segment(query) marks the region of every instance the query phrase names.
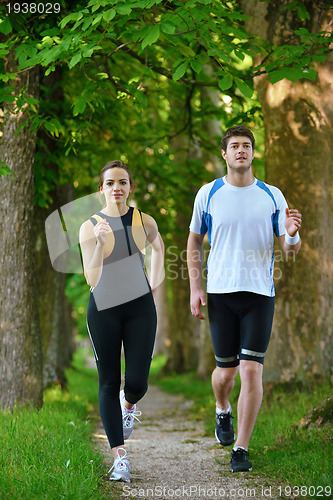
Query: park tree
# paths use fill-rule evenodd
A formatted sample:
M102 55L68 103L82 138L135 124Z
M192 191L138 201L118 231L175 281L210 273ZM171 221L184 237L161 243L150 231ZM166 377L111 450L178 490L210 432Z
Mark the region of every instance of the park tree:
M74 350L72 310L65 293L67 278L67 274L55 272L51 264L45 233L45 220L51 213L67 203L73 201L74 185L64 178L63 182L59 181L62 176L60 172L64 153L63 149L45 127L39 127L37 135L37 143L34 167L34 173L35 183L33 228L34 252L37 296L43 351L43 388L56 384L66 386L65 370L70 364ZM40 115L48 115L51 119L65 114L64 103L64 93L66 68L58 66L55 71L46 76L42 74L40 78Z
M15 405L30 404L38 407L42 406L44 387L56 383L65 384L64 368L68 365L73 351L71 315L70 307L65 296L66 277L54 272L51 266L45 239L44 223L50 209L49 200L55 204L64 200L64 186L56 187L58 166L55 161L55 144L50 132L54 130L53 119L50 101L50 85L54 104L55 92L59 92L59 70L51 74L47 82L44 75L45 70L38 65L28 68L21 69L20 51L28 33L33 41L42 27L37 16L18 15L14 12L3 17L0 30L2 59L1 78L1 115L2 127L0 143L1 163L1 218L2 250L1 271L3 290L1 297L1 349L0 406L12 409ZM52 27L55 18L44 17L45 27ZM50 123L43 126L45 107ZM25 27L26 16L29 21Z
M200 322L199 343L199 356L197 370L198 376L205 378L210 375L215 367L215 358L211 341L210 331L207 312L206 313L206 320ZM200 149L200 159L202 166L212 174L215 179L225 174L225 167L221 158L215 154L215 147L212 145L211 149L204 152ZM202 120L202 128L206 135L206 139L209 143L215 137L219 137L221 132L221 122L217 119L216 112L207 115L207 118ZM200 97L202 104L214 108L220 107L220 94L218 90L204 87L201 90ZM202 281L205 282L207 265L207 258L209 251L209 247L208 238L205 238L203 245L203 254L204 256ZM209 65L205 70L212 75L212 70ZM203 289L206 289L206 284L203 283Z
M27 100L37 106L39 94L39 66L18 73L14 52L12 50L5 59L5 72L16 74L14 92L16 97L2 107L4 123L0 145L2 168L7 175L1 179L0 189L1 251L0 271L1 287L0 305L1 317L1 334L0 403L2 407L13 409L15 403L41 406L43 389L42 382L42 352L33 257L33 169L36 141L36 134L27 127L22 126L29 116L20 107Z
M294 65L284 79L276 81L281 70L260 76L254 81L262 108L265 127L265 151L266 181L279 187L285 195L289 206L298 208L303 215L302 238L302 248L295 262L291 259L277 259L276 287L277 295L273 334L265 366L265 377L267 382L287 381L313 379L328 375L332 377L333 271L333 231L332 222L333 190L332 185L333 163L333 56L331 51L326 59L322 56L313 58L316 77L312 80L302 78L294 81L301 70ZM242 2L244 12L252 20L248 24L248 29L274 47L280 47L280 55L291 59L302 56L310 58L312 48L310 43L305 55L300 46L301 37L311 38L312 34L322 32L331 37L333 9L329 2L308 0L294 3L296 11L288 8L291 4L275 1L261 3L251 0Z

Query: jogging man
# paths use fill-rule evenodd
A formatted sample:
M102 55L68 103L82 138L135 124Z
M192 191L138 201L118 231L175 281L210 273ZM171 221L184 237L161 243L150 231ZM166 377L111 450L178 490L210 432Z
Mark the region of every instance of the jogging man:
M217 365L212 375L212 385L216 401L216 438L224 447L233 444L235 437L232 420L232 412L229 400L237 373L240 372L241 386L237 410L237 438L231 454L231 467L233 472L252 470L248 452L249 443L261 404L263 395L262 378L264 357L270 338L274 309L274 288L273 279L274 257L274 234L278 237L282 250L288 255L296 255L300 248L301 242L298 231L301 226L301 215L297 210L288 208L285 198L279 189L254 178L252 170L255 142L253 134L245 126L236 126L227 130L221 141L222 156L227 164L227 175L201 187L195 199L187 250L191 292L191 313L201 320L205 319L199 306L206 306L205 294L201 287L202 255L203 240L206 233L211 247L208 260L207 291L208 312L213 346Z

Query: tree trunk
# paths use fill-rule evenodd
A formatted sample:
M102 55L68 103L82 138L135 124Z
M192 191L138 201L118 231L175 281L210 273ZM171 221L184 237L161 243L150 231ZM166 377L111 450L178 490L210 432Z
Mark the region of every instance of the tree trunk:
M211 180L222 175L223 170L221 161L213 154L205 152L200 146L198 139L182 136L174 137L171 145L175 155L175 161L178 166L179 172L184 172L182 185L187 186L186 194L180 190L177 197L177 209L176 230L174 236L175 248L167 251L167 277L172 287L172 302L170 324L170 347L168 353L167 369L180 373L195 369L202 379L210 375L215 366L215 361L210 333L207 310L202 310L206 316L206 321L201 321L193 317L190 310L190 291L186 251L188 235L188 228L191 220L194 198L201 185L193 185L193 174L196 170L194 164L199 163L201 171L205 170L211 172ZM215 142L216 138L221 136L218 120L207 120L201 130L202 140L211 145L212 152L216 150ZM201 92L201 100L210 99L217 108L219 105L219 93L204 88ZM174 109L179 111L184 109L184 101L175 101ZM186 98L187 114L191 116L190 99ZM206 257L209 249L207 240L204 244ZM206 66L205 70L207 74L213 73L211 68ZM204 277L202 283L203 289L206 289ZM173 117L175 123L179 123L180 120ZM190 133L191 123L189 119L188 128ZM204 262L203 271L205 270L206 262ZM200 177L205 177L201 173Z
M32 255L32 238L34 177L33 170L36 136L26 126L17 134L18 127L27 119L26 113L14 113L14 103L3 107L5 121L0 146L0 157L10 168L15 175L15 179L10 175L0 178L0 210L1 232L0 293L1 324L0 407L12 409L15 405L30 404L41 408L43 391L42 376L42 352L35 284L35 263ZM37 67L18 73L15 82L15 96L26 89L28 97L39 98L39 71ZM5 60L6 72L16 72L16 65L13 51Z
M311 409L298 423L294 428L298 429L302 429L322 428L326 426L332 427L333 423L333 395L324 400L321 404Z
M175 246L172 252L172 257L171 272L168 273L167 278L171 281L172 295L170 326L170 344L168 352L168 359L166 367L166 371L174 371L178 373L182 373L197 369L198 360L199 322L191 315L190 306L190 294L186 260L184 256L186 247L188 234L184 232L184 228L188 227L190 218L189 212L184 210L177 213L177 232L174 236L174 242ZM187 207L191 206L189 201Z
M66 386L65 370L70 364L74 350L73 331L73 324L71 316L71 308L65 295L67 275L54 270L51 264L45 236L45 220L50 213L71 200L71 190L67 192L66 186L60 186L52 193L53 201L51 210L35 207L34 219L35 225L34 234L37 276L36 283L36 288L38 292L38 305L40 317L40 325L42 334L43 354L43 368L44 388L59 383L62 387Z
M40 313L40 321L42 336L44 361L43 365L44 389L54 384L66 385L65 368L69 366L74 349L71 310L65 295L65 290L67 275L54 270L51 264L45 234L45 221L49 214L63 205L73 200L72 185L66 184L57 187L49 193L53 201L51 206L47 209L39 206L35 206L34 213L34 236L37 276L38 306ZM60 115L64 100L62 86L62 69L59 67L47 77L43 77L43 89L46 94L45 100L52 103L52 111ZM54 172L57 178L59 173L59 165L52 159L57 155L56 144L53 138L44 132L39 132L41 148L40 153L47 153L40 168Z
M199 336L200 327L199 323L192 315L190 309L190 292L185 249L187 245L188 232L193 202L190 191L177 197L177 207L176 226L174 236L174 246L166 249L166 276L172 291L172 298L170 308L170 345L168 351L168 358L165 370L181 373L197 369L198 360ZM189 163L196 153L194 153L195 146L191 144L189 139L183 136L178 136L172 140L172 148L179 171L186 170L188 175ZM175 109L181 109L179 103ZM183 177L186 178L186 172Z
M333 187L332 182L333 160L333 58L317 66L318 76L315 81L301 80L295 83L285 80L272 85L265 76L255 82L263 112L266 136L266 181L280 188L285 195L289 206L297 208L303 213L303 225L301 231L302 247L295 261L280 262L276 255L276 306L272 337L265 363L264 378L266 382L305 380L316 377L333 376L332 356L333 294ZM302 23L280 2L273 0L270 4L247 0L243 2L245 14L251 17L250 30L265 39L281 45L286 41L286 33ZM333 9L320 12L313 1L304 1L305 6L312 16L306 27L310 30L330 29Z
M220 122L216 119L203 120L202 127L207 136L207 141L212 143L212 153L204 151L202 151L202 161L203 165L208 171L212 173L212 179L221 177L225 172L225 167L222 162L222 159L216 155L215 138L221 136ZM216 365L210 331L207 306L204 312L206 320L200 322L199 355L199 361L197 371L197 375L202 378L206 378L210 376ZM220 105L220 92L211 89L207 87L203 87L201 91L201 99L202 103L208 98L217 109ZM204 256L208 257L210 246L209 248L208 238L204 238ZM206 65L205 70L207 74L212 75L212 68ZM207 264L207 258L204 259L203 268L205 271ZM203 289L206 290L206 278L203 281Z

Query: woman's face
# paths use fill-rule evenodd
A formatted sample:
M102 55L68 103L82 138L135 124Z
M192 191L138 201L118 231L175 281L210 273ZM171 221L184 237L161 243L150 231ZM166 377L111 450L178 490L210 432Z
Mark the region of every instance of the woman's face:
M114 203L116 204L125 203L132 189L127 171L123 169L118 167L114 167L109 169L104 172L104 179L101 191L105 196L107 203Z

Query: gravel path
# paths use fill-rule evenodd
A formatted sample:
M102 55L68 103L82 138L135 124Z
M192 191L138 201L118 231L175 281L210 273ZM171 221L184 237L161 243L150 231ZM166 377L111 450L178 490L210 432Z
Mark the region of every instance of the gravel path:
M277 485L270 485L269 479L260 477L257 472L232 474L229 466L231 446L225 449L217 443L214 436L209 437L205 436L202 421L190 420L188 409L191 403L179 396L169 395L154 386L150 386L148 392L138 405L138 409L142 410L141 425L137 421L132 436L126 443L132 470L131 483L114 483L113 498L152 499L168 500L178 498L195 500L200 499L238 499L245 498L268 499L281 498L278 494ZM113 462L112 455L102 425L98 424L94 438L105 457L106 468L110 468Z

